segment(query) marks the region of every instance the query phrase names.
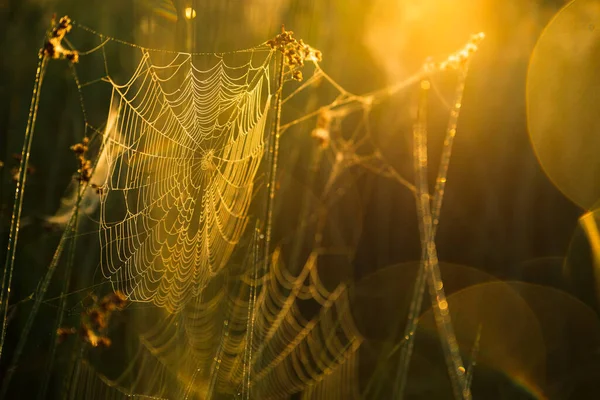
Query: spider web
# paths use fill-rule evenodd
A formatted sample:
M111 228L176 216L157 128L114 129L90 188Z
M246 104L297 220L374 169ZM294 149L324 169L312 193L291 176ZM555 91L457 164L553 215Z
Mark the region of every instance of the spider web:
M313 134L321 143L312 160L317 170L325 154L331 165L328 177L322 188L322 203L312 214L304 201L299 220L316 220L312 250L302 263L299 247L293 248L291 265L287 266L279 248L271 254L262 254L265 221L257 221L253 234L246 229L253 217L250 212L261 161L264 156L272 107L272 77L277 52L265 46L228 54L197 54L155 51L132 45L142 56L128 82L119 85L108 72L105 45L117 41L98 34L101 44L88 54L102 51L106 76L99 80L111 85L110 109L106 131L94 130L102 140L95 169L105 171L78 190L79 199L94 189L99 197L100 266L105 277L134 303L126 312L130 328L125 331L123 343L115 343L100 356L76 345L65 383L70 398L209 398L222 395L262 399L288 398L299 393L303 399L351 399L361 397L358 379L359 351L365 339L354 318L348 279L325 285L319 270L320 259L333 245L326 227L331 210L345 194L339 185L348 170L358 167L396 180L414 192L416 188L391 167L372 141L369 113L378 102L423 79L424 70L404 82L361 96L350 94L325 73L314 60L314 74L284 101L325 79L338 92L334 101L281 126L281 133L313 117L318 117ZM348 135L341 122L358 114L358 122ZM119 361L121 372L106 371L116 357ZM306 234L302 229L295 238L295 246L301 246ZM268 256L268 270L259 268ZM84 87L74 75L79 89ZM425 238L428 247L434 239Z
M356 368L359 347L363 340L354 323L351 313L347 288L343 283L331 292L324 287L316 272L316 257L311 257L300 276L294 277L282 266L277 250L274 255L270 275L264 280L254 280L247 274L239 279L216 280L208 286L204 298L190 302L179 314L169 314L157 320L139 336L139 344L123 374L115 379L109 379L85 360L81 360L74 379L77 384L73 389L78 393L93 393L92 398L106 398L109 392L118 397L135 396L141 398L205 398L215 393L267 399L286 398L295 393L304 393L305 398L319 399L319 394L330 391L347 396L338 398L358 398ZM318 305L318 310L308 317L299 308L298 301L310 301ZM341 381L346 382L345 392L334 387ZM253 322L250 311L255 306L258 318ZM258 298L253 298L254 288L261 292Z
M221 54L154 53L141 47L141 58L128 82L119 84L109 75L102 79L112 87L110 114L99 159L104 161L102 177L91 177L100 200L99 233L102 271L116 289L135 302L128 314L135 327L129 334L137 341L118 377L102 368L106 361L79 357L67 385L71 396L91 398L204 398L215 393L237 395L246 398L284 398L310 387L312 399L333 388L330 382L353 377L361 339L351 316L346 283L341 283L330 292L319 280L316 257L311 257L298 274L286 270L275 250L266 275L259 272L263 235L257 230L240 267L231 262L232 254L244 235L260 163L264 154L272 92L270 74L275 52L260 47L226 56ZM168 59L158 66L153 57ZM100 46L106 63L105 40ZM140 303L153 303L151 308L143 308ZM106 354L118 351L116 343ZM358 396L357 387L348 392Z
M92 178L100 198L99 229L102 271L115 287L137 303L149 302L160 308L146 309L136 305L129 311L136 327L131 333L138 342L119 378L109 378L102 370L103 362L80 359L74 367L70 395L98 398L114 397L159 398L203 398L214 393L236 395L246 398L285 398L300 392L306 398L359 398L358 386L348 384L345 392L334 388L341 382L355 382L358 350L363 339L353 322L346 283L340 283L330 291L321 283L314 253L298 271L288 271L275 250L266 275L259 272L261 235L257 230L240 269L231 265L231 258L246 229L259 165L265 151L266 126L271 103L270 72L274 52L259 51L236 54L238 64L228 65L225 55L161 54L171 60L159 66L153 63L150 51L145 49L132 77L122 86L109 77L104 79L112 88L110 116L112 132L104 132L102 156L106 161L104 179ZM343 170L364 160L353 157L348 147L343 165L334 172L329 187Z
M109 178L101 187L100 237L102 249L102 270L118 289L135 301L149 301L173 311L180 309L187 300L200 292L206 285L227 263L247 224L247 212L251 202L255 178L263 153L265 124L270 103L269 69L270 53L254 66L252 58L244 65L229 67L221 56L207 56L210 68L200 69L195 66L192 54L177 54L169 64L162 66L153 65L149 52L144 52L134 76L124 85L118 85L111 80L113 88L112 105L119 110L116 125L120 140L109 140L106 145L108 154L118 154L108 159Z

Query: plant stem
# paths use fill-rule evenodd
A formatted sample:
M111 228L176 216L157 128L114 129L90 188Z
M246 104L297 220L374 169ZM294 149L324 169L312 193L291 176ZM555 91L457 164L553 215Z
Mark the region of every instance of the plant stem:
M470 365L466 372L466 390L470 391L473 377L474 369L479 351L482 327L481 323L479 326L471 354L470 361Z
M7 316L14 265L22 209L31 148L38 111L40 97L43 80L46 70L48 60L46 56L40 55L36 75L25 135L23 145L13 207L10 230L7 248L7 253L3 273L0 294L0 307L2 307L2 327L0 333L0 359L1 357L6 335L7 323Z
M73 212L62 234L50 264L34 297L34 303L30 311L26 322L18 341L10 364L5 375L0 392L0 400L4 399L8 389L9 384L16 369L25 346L31 329L52 278L57 267L70 234L76 229L75 226L78 219L78 212L83 195L88 186L88 183L80 183L77 200L74 206ZM104 150L104 140L99 150L99 155ZM93 166L92 171L95 170L98 160L96 159ZM71 240L75 240L74 236Z
M433 233L433 225L430 198L427 180L427 120L426 113L428 92L431 84L427 79L421 82L421 97L419 103L417 122L413 130L414 138L413 146L414 154L414 163L417 193L416 199L422 247L425 256L422 261L424 271L429 287L433 311L446 361L455 398L467 400L471 398L470 392L467 388L463 365L458 346L451 322L448 304L446 299L439 269L439 265ZM405 383L407 373L406 369L401 378Z
M432 227L431 228L431 241L435 240L435 236L437 231L444 196L448 170L462 101L469 64L469 59L459 71L458 83L456 88L454 101L451 112L446 131L441 159L435 186L431 210ZM402 349L400 360L400 365L397 382L399 382L395 398L402 399L404 394L408 372L408 369L414 346L415 333L419 316L421 312L423 298L426 282L425 262L421 262L418 270L409 311L408 322L406 326L403 338L406 342ZM425 260L427 255L427 249L423 247L421 253L421 260Z
M269 168L267 188L267 196L265 209L264 230L264 237L259 237L263 240L262 247L259 262L261 263L260 276L263 280L262 289L266 288L265 281L268 277L270 258L272 226L273 208L276 189L277 168L279 147L279 141L281 130L280 124L283 92L285 59L282 53L279 65L275 103L275 115L268 143L268 158ZM260 365L260 355L257 354L253 362ZM251 369L248 372L248 380L250 380Z
M69 248L69 253L66 268L64 285L61 294L60 303L56 320L55 329L52 334L56 334L57 330L62 326L66 304L66 294L68 293L71 280L71 273L74 262L76 250L76 236L78 229L79 206L78 206L73 210L74 226L72 230L71 229L72 237ZM51 347L48 358L48 363L44 375L40 391L38 397L41 400L45 399L47 389L52 372L57 344L57 340L53 337ZM78 192L76 204L80 204L82 195L81 186L81 180L78 183Z
M302 197L299 221L299 228L294 240L290 259L289 272L295 275L299 267L302 248L305 242L306 229L309 222L310 200L315 179L321 163L323 152L322 146L318 145L313 149L308 177L306 185L306 189Z
M276 189L277 168L279 147L280 129L281 114L284 77L284 57L282 53L278 74L278 84L275 102L275 117L273 127L268 144L269 148L269 179L267 188L268 192L266 206L265 229L264 248L263 255L264 269L263 273L268 272L269 257L271 242L272 226L273 206Z

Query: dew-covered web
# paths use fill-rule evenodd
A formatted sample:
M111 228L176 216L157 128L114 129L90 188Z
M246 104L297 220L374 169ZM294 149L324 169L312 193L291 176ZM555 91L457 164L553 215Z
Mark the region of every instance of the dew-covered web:
M147 51L142 50L143 56L133 77L124 85L114 84L111 102L118 115L115 123L116 139L107 140L106 152L115 155L107 159L109 179L101 186L100 239L102 247L102 268L105 275L132 300L148 301L171 310L179 310L187 300L201 292L211 277L215 276L227 263L247 224L247 212L252 199L254 183L263 152L265 127L270 100L269 71L270 54L255 61L249 51L246 64L230 67L221 56L205 56L211 66L204 69L196 68L192 54L178 54L166 65L156 66Z
M59 345L54 341L38 396L45 397L50 378L61 378L60 393L70 398L204 399L208 398L281 399L296 395L304 399L356 399L369 394L357 379L362 344L368 341L353 311L352 281L345 276L332 283L320 269L329 254L351 254L355 236L334 241L328 227L330 213L349 189L342 179L351 169L392 178L415 194L421 223L422 261L411 304L398 380L405 379L424 288L428 282L436 320L454 390L470 398L469 383L457 348L440 277L434 238L467 68L465 62L475 49L468 47L441 64L430 64L403 82L361 96L344 89L320 67L315 51L284 32L274 41L246 50L218 55L156 51L110 38L78 25L74 27L95 36L99 46L79 54L60 47L42 57L41 70L55 58L66 58L71 64L84 111L86 139L75 150L80 164L73 198L64 203L66 211L49 220L63 222L65 229L52 262L37 290L28 321L10 363L14 372L41 304L58 303L55 324L68 338L75 337L64 371L55 371L54 355ZM415 129L415 183L396 171L377 147L371 128L371 111L384 100L420 82L426 91L429 76L441 69L459 69L461 75L449 125L438 181L432 199L423 180L427 164L423 103ZM318 206L312 207L308 198L301 195L297 228L291 240L281 239L282 246L270 249L273 210L279 145L297 125L314 123L306 133L314 138L309 182L326 165L327 178L321 186ZM57 297L43 298L66 245L86 235L78 231L78 220L85 218L97 224L92 232L99 237L99 268L106 282L110 282L116 297L89 296L92 302L80 300L68 309L66 297L80 297L95 287L69 289L68 282ZM292 120L279 117L287 102L321 83L331 86L335 97ZM102 128L90 125L85 110L87 88L100 84L111 91ZM131 74L121 82L109 69L108 45L139 55ZM100 56L105 75L83 82L72 56ZM128 322L115 332L105 320L121 315ZM66 320L80 312L81 320L65 331ZM313 72L302 82L300 71L305 61ZM260 175L266 176L266 195L258 190ZM75 249L69 251L68 266L73 266ZM10 377L3 382L3 394L10 383ZM284 92L282 82L293 89Z

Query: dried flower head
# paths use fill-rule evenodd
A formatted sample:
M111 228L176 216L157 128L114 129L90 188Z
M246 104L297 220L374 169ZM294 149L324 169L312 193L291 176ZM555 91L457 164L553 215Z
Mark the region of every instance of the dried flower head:
M125 295L118 291L104 296L99 302L97 296L91 293L89 297L93 303L85 310L81 314L81 322L79 330L79 336L93 347L110 347L111 341L107 335L110 321L113 311L122 309L127 305L127 300ZM60 328L57 332L59 342L64 341L66 337L77 332L75 328Z
M282 26L282 32L266 43L271 49L280 51L283 55L284 59L284 64L287 69L287 73L291 74L293 80L302 81L302 73L297 69L304 66L305 61L321 62L322 56L321 52L304 43L302 39L298 40L293 37L293 31L286 31L284 26Z
M80 159L80 167L78 170L79 176L79 180L82 182L88 183L91 179L92 173L92 165L90 160L87 160L82 157Z
M88 317L91 325L94 329L95 330L100 330L106 328L107 324L107 322L106 313L99 311L101 310L95 309L93 309L88 312Z
M91 161L86 158L86 154L88 150L89 139L88 137L84 137L81 143L74 144L69 148L73 151L77 158L79 166L78 171L77 171L79 175L78 179L82 182L88 183L91 179L92 175L92 165Z
M68 16L64 16L56 23L55 17L52 18L52 27L49 33L46 41L43 47L40 51L41 55L47 57L54 59L66 59L73 63L77 63L79 60L79 53L73 50L65 49L62 45L62 41L67 33L71 31L72 27L72 21Z
M119 291L110 294L106 296L101 300L100 304L100 308L106 311L121 310L125 307L127 303L127 299L125 295Z
M93 347L108 347L111 345L111 341L108 337L104 336L98 334L92 330L86 327L82 327L80 333L83 339L87 342Z
M425 71L440 70L444 71L449 70L455 70L463 67L470 58L478 49L480 42L485 38L485 34L482 32L477 34L472 35L470 39L464 47L458 51L450 55L447 59L440 63L436 63L429 61L425 64Z
M78 156L82 156L86 151L87 153L89 140L86 136L82 141L82 142L71 146L70 149Z

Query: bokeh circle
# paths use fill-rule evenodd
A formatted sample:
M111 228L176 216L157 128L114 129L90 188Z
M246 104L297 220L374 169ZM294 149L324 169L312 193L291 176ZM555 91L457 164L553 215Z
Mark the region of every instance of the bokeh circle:
M566 5L545 28L536 45L530 61L527 79L527 114L529 133L533 148L543 169L555 186L566 196L578 205L588 210L593 208L600 198L600 119L597 114L600 102L600 2L592 0L576 0Z

